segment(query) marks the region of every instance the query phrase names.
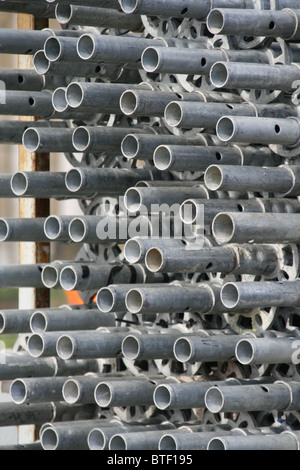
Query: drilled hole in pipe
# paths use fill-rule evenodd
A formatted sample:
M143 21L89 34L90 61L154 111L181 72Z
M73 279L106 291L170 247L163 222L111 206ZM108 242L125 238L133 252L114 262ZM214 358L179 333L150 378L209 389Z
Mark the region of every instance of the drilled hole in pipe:
M137 156L139 149L139 145L138 138L132 134L128 134L123 140L121 144L121 150L123 155L127 158L134 158Z
M275 131L276 134L280 133L280 129L281 130L279 125L275 125L275 129L274 127Z

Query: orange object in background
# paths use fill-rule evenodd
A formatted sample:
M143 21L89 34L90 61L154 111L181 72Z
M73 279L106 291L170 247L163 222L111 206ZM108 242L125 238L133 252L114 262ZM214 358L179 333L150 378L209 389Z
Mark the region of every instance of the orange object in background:
M74 305L83 305L84 303L77 291L69 291L65 293L69 304ZM92 302L96 302L96 294L95 296Z

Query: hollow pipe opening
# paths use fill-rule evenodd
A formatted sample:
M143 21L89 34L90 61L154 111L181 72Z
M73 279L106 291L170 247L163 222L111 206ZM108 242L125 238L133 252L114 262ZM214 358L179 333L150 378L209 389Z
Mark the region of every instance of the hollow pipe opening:
M94 429L88 433L88 445L90 450L104 450L105 444L106 444L106 440L103 432L99 429Z
M227 65L220 62L216 62L211 68L210 73L210 79L213 85L217 88L221 88L226 87L226 86L228 79L228 71L226 66Z
M49 427L44 430L41 435L41 443L44 450L56 450L59 442L59 439L57 433L55 429Z
M126 91L121 95L120 102L120 108L124 115L130 115L134 114L137 108L137 102L138 98L134 92L129 90L130 91Z
M61 54L61 46L60 42L58 38L54 36L50 36L46 41L44 47L44 51L46 58L50 61L54 61L58 60Z
M43 282L44 286L48 288L52 288L56 286L59 280L59 275L57 269L53 266L45 266L42 271L41 277Z
M233 120L229 117L221 117L217 123L216 128L216 133L220 140L224 142L229 141L233 138L235 130L235 126Z
M66 99L66 89L63 87L58 87L52 94L52 104L54 108L57 112L64 112L68 107L68 103Z
M221 290L221 300L224 306L228 308L233 308L238 304L239 298L239 293L238 289L235 285L231 283L226 283Z
M40 335L36 334L32 334L29 338L27 342L27 347L29 354L33 357L40 357L42 354L44 350L44 341L42 337Z
M185 338L179 338L175 341L174 346L174 355L179 362L188 362L191 357L192 352L192 348L191 344L189 340Z
M112 399L112 391L110 386L106 383L99 383L96 387L94 392L94 396L95 400L98 405L99 406L104 408L109 407L110 404Z
M175 102L171 102L166 106L164 115L166 122L169 126L174 127L178 126L181 123L183 115L182 109L180 103Z
M181 219L183 223L190 224L194 223L198 218L198 211L197 204L192 200L188 200L181 204L179 214Z
M173 158L172 157L172 153L170 149L166 146L158 146L154 152L153 157L153 161L156 168L162 171L169 169L172 163Z
M124 255L127 261L132 264L136 263L140 260L142 252L140 244L136 240L132 239L130 239L125 243L124 250Z
M111 312L113 308L114 304L114 295L110 290L109 288L103 288L98 291L97 296L97 305L99 310L106 313Z
M86 151L90 144L91 140L90 132L84 127L79 127L74 130L72 137L72 142L74 147L77 151L82 152Z
M163 255L160 249L158 248L152 248L147 251L145 258L145 264L149 271L154 272L158 272L161 268L163 264Z
M127 359L134 360L137 358L140 352L140 345L138 339L135 337L130 335L126 337L125 337L122 343L122 353Z
M226 445L224 441L220 438L214 438L210 440L207 447L207 450L226 450Z
M251 363L254 357L254 352L253 345L248 340L244 339L241 339L237 344L235 350L235 354L236 358L241 364L245 364L246 365Z
M139 144L138 140L136 136L132 134L128 134L123 140L121 144L121 149L123 156L129 159L134 158L137 156L139 149Z
M77 382L73 379L68 379L64 384L62 388L62 394L65 401L70 404L76 404L80 397L80 389Z
M56 346L57 353L60 358L64 360L67 360L71 358L74 352L74 346L73 339L70 337L66 335L62 335L58 340Z
M207 18L206 23L208 30L213 34L220 34L224 26L224 16L222 12L222 11L216 9L212 9Z
M165 434L167 435L162 436L159 442L158 447L159 450L178 450L178 445L177 447L176 439L171 435Z
M133 289L127 293L125 300L126 307L130 313L139 313L141 310L143 306L143 298L141 293L137 290Z
M152 47L147 47L149 48L145 49L142 55L141 60L142 65L145 71L151 73L156 71L158 66L159 66L160 60L159 54L156 49Z
M37 311L33 313L30 319L30 328L32 332L37 333L41 333L46 331L47 327L47 320L43 312Z
M84 96L84 92L80 84L75 82L72 82L67 86L66 91L66 99L69 106L73 108L79 108L82 103Z
M126 441L124 437L120 435L114 435L110 440L109 445L109 449L112 450L127 450L127 445Z
M68 190L72 192L76 192L80 190L83 182L82 174L81 174L80 170L74 168L68 171L65 177L65 183Z
M0 219L0 242L2 242L6 240L9 234L9 225L7 221L3 219Z
M119 0L120 5L122 10L126 13L133 13L135 12L138 5L138 0Z
M13 381L10 388L10 394L13 401L18 404L24 403L25 399L26 399L27 391L26 385L23 380L19 379L18 379L14 381Z
M153 399L154 403L157 408L161 410L167 409L170 405L171 403L171 394L169 389L167 385L160 385L154 390Z
M220 412L224 404L224 399L221 390L216 387L211 387L206 393L204 398L206 407L208 408L210 412L215 413L216 413Z
M33 57L33 65L36 72L40 75L44 75L49 71L50 63L45 54L43 50L40 50L35 53Z
M234 233L234 222L230 216L228 214L220 213L214 219L212 225L212 232L215 239L219 244L225 244L230 242Z
M46 220L44 224L44 232L47 237L51 240L55 240L60 235L62 228L61 222L58 217L54 216L49 216Z
M36 152L40 145L40 138L38 130L37 130L33 128L27 128L23 134L22 138L22 142L25 148L28 152Z
M25 173L21 172L17 172L12 176L10 184L11 185L11 189L14 194L18 196L21 196L25 194L28 188L28 179Z
M72 17L73 10L72 5L57 4L55 10L55 15L58 22L62 24L67 24L70 20Z
M78 39L77 46L77 52L80 58L86 60L90 59L93 55L95 50L95 42L92 36L85 34Z
M140 192L135 188L130 188L125 192L124 199L124 204L127 210L130 212L134 213L140 210L141 204L142 204Z
M60 282L62 289L66 290L67 291L71 291L75 289L77 281L77 275L75 271L72 267L66 267L61 271L60 278Z
M1 312L0 313L0 333L3 333L5 329L6 325L5 319L5 315Z
M206 187L210 190L218 190L222 184L223 180L222 169L217 166L213 165L210 165L205 172L204 177L204 182Z
M85 221L79 218L75 218L70 222L69 227L69 235L72 241L78 243L82 242L86 236L87 230L86 226Z

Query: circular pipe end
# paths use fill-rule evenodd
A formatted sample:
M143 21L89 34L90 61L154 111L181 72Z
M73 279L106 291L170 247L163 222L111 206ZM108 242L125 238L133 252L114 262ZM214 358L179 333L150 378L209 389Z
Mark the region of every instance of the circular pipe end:
M209 31L213 34L221 34L222 31L224 26L224 16L222 11L217 9L212 9L208 15L207 17L206 24Z
M88 445L90 450L104 450L106 443L106 439L104 433L99 429L94 429L89 432L88 437Z
M221 62L217 62L211 67L210 72L210 80L211 82L215 88L222 88L226 87L228 80L228 70L226 64Z
M58 340L56 346L57 354L61 359L66 360L71 359L74 353L74 342L72 338L70 336L66 335L62 335Z
M115 434L110 440L109 445L109 450L127 450L127 444L125 439L123 436Z
M107 383L102 382L97 385L94 392L94 397L96 402L98 406L105 408L109 407L112 399L112 391L110 385Z
M95 50L95 42L93 36L88 34L84 34L78 39L77 44L77 52L80 58L84 60L88 60L91 59L94 54Z
M122 346L121 347L123 356L130 360L136 360L138 357L140 353L140 345L138 340L139 339L132 335L127 335L122 342Z
M58 38L54 36L51 36L45 41L44 50L45 55L47 59L51 62L57 61L60 57L62 51L60 42Z
M138 5L138 0L119 0L120 6L123 12L129 14L135 13Z
M102 288L98 291L97 295L96 300L98 308L101 312L106 313L113 311L114 303L114 293L108 288Z
M176 102L170 102L166 107L164 115L165 120L167 124L171 127L175 127L179 126L182 120L183 114L182 109L180 103Z
M147 252L145 258L145 264L147 268L150 272L159 272L163 265L163 255L162 251L158 248L150 248Z
M121 151L124 157L128 159L132 159L136 157L139 151L139 142L137 137L133 134L129 134L122 140L121 145Z
M204 176L204 182L207 189L214 191L220 189L222 185L223 181L223 179L222 168L216 165L210 165L206 170Z
M170 406L171 402L171 393L169 387L166 385L161 385L157 386L155 390L154 389L153 400L155 405L158 409L163 410L167 409Z
M0 242L3 242L7 240L9 236L10 231L9 227L9 223L4 219L0 219Z
M19 379L17 379L12 382L10 389L10 395L15 404L21 404L25 402L26 400L27 393L27 389L26 385L23 380Z
M218 413L222 410L224 403L224 399L223 395L221 391L218 387L211 387L206 393L204 398L205 404L209 411L213 413Z
M153 156L153 161L156 168L161 171L167 170L171 167L173 160L172 152L168 146L161 145L155 149Z
M33 333L42 333L46 331L47 329L47 320L43 312L39 311L35 311L32 315L30 319L30 328Z
M91 142L91 138L90 133L88 129L82 126L75 129L72 135L72 143L75 149L79 152L85 152L88 148L89 147Z
M133 264L139 262L141 259L142 252L141 247L138 241L134 239L130 239L125 243L124 250L124 255L128 263Z
M212 232L214 237L218 244L222 245L230 242L234 234L235 226L234 221L230 215L225 213L220 213L213 218L212 227Z
M65 183L68 190L72 192L76 192L80 190L82 186L83 182L83 177L81 171L75 168L70 170L66 173L65 179Z
M22 139L22 143L27 151L30 152L35 152L39 149L40 145L40 138L38 130L34 128L27 128L23 134Z
M59 236L61 232L62 228L62 225L60 220L59 217L55 216L50 216L45 220L44 227L44 232L47 238L51 240L56 240Z
M80 398L81 393L80 392L80 388L76 380L72 379L68 379L64 384L62 388L62 394L65 401L70 404L74 404L78 402Z
M175 437L169 434L165 434L167 435L162 436L160 440L159 439L158 449L161 450L174 450L172 451L178 450L177 442Z
M153 47L149 47L144 50L144 51L141 57L141 62L142 66L146 72L151 73L156 72L160 64L160 59L159 52Z
M133 187L128 189L125 193L124 198L124 204L128 212L135 213L139 211L141 207L142 204L141 199L141 195L138 189Z
M17 172L12 175L12 177L10 183L12 192L17 196L21 196L25 195L28 188L28 180L27 175L23 172Z
M143 304L143 299L142 294L138 291L140 290L132 289L127 294L125 299L125 303L127 310L131 313L138 313L142 310Z
M227 308L233 308L237 306L239 301L240 296L239 293L238 288L232 283L227 283L222 287L220 295L223 305Z
M237 344L235 350L235 354L236 358L241 364L246 365L251 364L254 358L254 348L250 340L245 339L241 339Z
M173 352L174 350L174 355L179 362L187 362L191 359L192 351L192 346L190 342L187 338L178 338L175 342Z
M235 130L235 126L234 122L232 118L227 116L223 116L225 117L221 117L217 123L216 128L216 133L219 139L224 142L228 142L232 140L234 136Z
M80 83L72 82L67 86L65 94L66 100L68 104L71 108L79 108L81 105L83 101L84 97L84 92L82 87Z
M55 287L59 282L59 275L57 269L53 266L45 266L42 271L41 278L43 283L45 287L50 289Z
M123 114L130 116L134 114L136 112L138 103L137 104L138 99L136 94L133 91L129 90L124 92L121 96L120 101L120 108Z
M70 222L68 230L70 238L73 242L78 243L82 242L85 238L87 233L87 229L86 224L84 220L80 218L75 218Z
M70 291L74 290L76 288L77 280L77 274L74 268L70 266L65 266L67 267L63 268L60 274L60 284L63 290Z

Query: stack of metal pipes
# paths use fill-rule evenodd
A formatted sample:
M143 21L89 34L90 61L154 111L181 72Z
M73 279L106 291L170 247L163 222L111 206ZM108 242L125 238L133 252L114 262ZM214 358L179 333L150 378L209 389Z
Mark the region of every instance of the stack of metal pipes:
M55 307L0 311L0 335L17 334L19 338L13 350L1 352L0 380L9 385L11 404L0 405L0 427L33 424L38 429L36 442L0 448L67 450L299 450L300 446L300 319L299 247L300 243L300 13L299 0L89 0L1 1L0 11L29 13L37 17L57 19L60 28L37 31L0 29L0 53L32 56L32 70L0 69L0 79L4 86L0 108L2 116L35 116L32 122L0 120L0 144L23 145L28 152L58 154L73 167L65 172L18 172L0 175L0 197L72 200L81 208L82 216L51 213L48 217L31 219L7 217L0 219L0 242L44 242L77 246L75 259L55 260L47 264L0 265L0 288L42 288L79 293L80 304Z

